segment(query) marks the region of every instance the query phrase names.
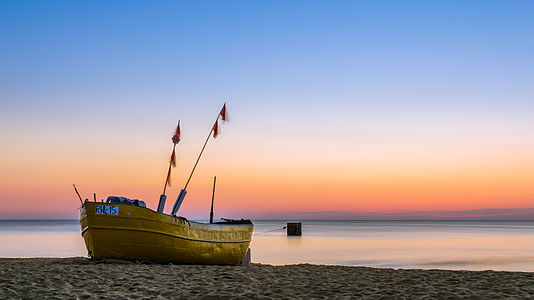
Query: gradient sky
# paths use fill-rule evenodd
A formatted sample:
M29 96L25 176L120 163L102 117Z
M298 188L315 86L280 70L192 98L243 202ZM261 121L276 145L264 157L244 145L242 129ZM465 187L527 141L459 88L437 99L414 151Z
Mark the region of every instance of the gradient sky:
M491 216L500 211L533 215L534 190L534 1L59 1L1 1L0 12L0 218L77 218L79 203L71 187L75 182L84 198L120 195L143 200L153 209L162 190L172 144L170 139L178 118L182 123L182 140L178 146L178 167L173 170L173 185L168 191L168 210L183 185L221 105L227 100L230 121L222 125L221 136L210 142L191 183L181 213L189 218L208 218L213 175L218 175L215 217L286 218L358 218L367 216L408 217L427 212L439 219L463 215L457 211L482 212Z

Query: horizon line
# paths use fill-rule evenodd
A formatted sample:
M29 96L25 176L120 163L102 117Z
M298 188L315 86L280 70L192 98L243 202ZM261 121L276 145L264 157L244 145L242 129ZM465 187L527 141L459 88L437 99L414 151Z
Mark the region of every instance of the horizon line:
M436 219L258 219L254 218L249 220L256 221L411 221L474 221L515 221L519 222L530 221L534 221L534 215L532 219L494 219L490 218L484 219L479 218L475 219L463 218ZM5 221L75 221L79 222L79 219L48 219L45 218L41 219L0 219L0 222ZM193 221L207 221L210 219L187 219Z

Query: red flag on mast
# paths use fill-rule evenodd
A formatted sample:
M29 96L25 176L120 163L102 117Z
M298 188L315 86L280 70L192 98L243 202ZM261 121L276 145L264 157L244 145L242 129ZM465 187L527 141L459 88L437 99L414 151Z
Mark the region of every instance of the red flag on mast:
M176 160L175 149L173 149L173 151L171 155L170 162L173 167L176 167Z
M213 137L216 138L218 135L218 120L217 120L214 125L212 129L213 133Z
M226 102L223 106L223 107L220 112L221 119L224 121L226 121Z
M218 136L219 132L219 128L218 123L219 117L224 121L228 120L227 119L226 112L226 103L225 103L222 108L212 129L213 133L213 137L215 138Z
M179 142L180 140L180 123L179 121L175 132L172 138L173 143L175 144Z

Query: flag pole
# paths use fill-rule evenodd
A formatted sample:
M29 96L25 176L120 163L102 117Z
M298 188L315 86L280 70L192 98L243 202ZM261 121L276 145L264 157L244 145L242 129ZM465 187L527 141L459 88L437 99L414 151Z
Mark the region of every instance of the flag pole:
M175 203L172 210L172 215L175 215L184 199L187 192L186 190L189 183L196 168L201 157L210 138L214 130L215 126L218 126L218 121L221 116L222 109L217 116L216 120L210 131L208 136L207 137L199 155L195 163L186 183L183 189L181 190ZM223 109L225 109L226 101L223 106Z
M168 184L169 179L172 165L172 161L169 162L168 172L166 178L164 187L162 195L165 195L166 189L166 188ZM173 143L173 152L175 151L176 143Z
M169 182L171 170L172 164L173 166L173 161L175 158L175 149L176 145L180 140L179 135L180 137L180 121L179 119L178 124L175 133L172 138L173 144L173 149L169 163L168 171L167 174L164 186L163 192L159 199L157 211L159 213L163 213L166 199L166 195L165 194L167 186Z
M205 142L197 159L192 170L188 179L183 189L184 190L186 190L189 183L196 168L200 159L207 144L213 132L213 128L215 127L212 127L210 132ZM218 122L218 120L220 116L220 114L219 114L215 122Z

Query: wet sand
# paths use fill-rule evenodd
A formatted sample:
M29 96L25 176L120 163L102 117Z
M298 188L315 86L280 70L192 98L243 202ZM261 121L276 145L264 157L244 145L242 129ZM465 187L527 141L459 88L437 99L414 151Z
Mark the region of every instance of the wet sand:
M534 273L521 272L468 271L384 269L378 268L313 265L308 264L281 266L254 264L250 267L228 266L168 265L148 264L120 261L105 261L95 262L85 258L39 258L17 259L1 258L0 263L0 299L65 299L182 299L186 298L193 299L326 299L461 299L534 298Z

